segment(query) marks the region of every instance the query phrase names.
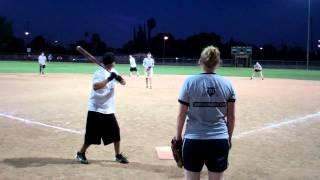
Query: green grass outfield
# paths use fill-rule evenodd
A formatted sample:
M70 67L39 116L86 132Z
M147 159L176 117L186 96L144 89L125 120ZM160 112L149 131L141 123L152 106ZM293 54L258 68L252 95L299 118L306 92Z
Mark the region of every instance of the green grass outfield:
M320 71L316 71L312 70L308 71L304 70L288 69L264 69L264 74L266 78L277 78L290 79L313 80L320 80ZM74 73L91 74L97 69L97 65L90 63L66 63L54 62L48 64L45 71L48 73ZM0 73L38 73L39 67L37 62L10 61L0 61ZM187 75L196 74L200 72L199 68L195 66L177 66L157 65L154 70L155 74L164 74L183 75ZM223 67L218 69L218 74L226 76L232 76L247 77L251 76L252 70L248 68L235 68ZM128 65L118 64L116 68L121 74L128 74L129 67ZM140 73L142 73L142 67L138 66Z

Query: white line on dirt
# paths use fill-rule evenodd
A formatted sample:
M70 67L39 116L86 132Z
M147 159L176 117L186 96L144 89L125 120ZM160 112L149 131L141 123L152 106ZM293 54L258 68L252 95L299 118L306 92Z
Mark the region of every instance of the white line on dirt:
M294 119L289 120L282 122L273 124L260 128L248 131L243 132L238 134L233 137L237 139L264 131L282 127L286 125L300 123L312 120L314 120L315 117L320 117L320 112L315 113L311 114L305 116ZM0 113L0 116L3 117L19 121L23 122L27 124L32 124L45 127L56 129L63 131L72 133L77 134L83 134L83 131L80 131L72 129L66 128L50 125L43 123L27 119L19 117L14 116L9 114L10 113Z
M23 122L27 124L32 124L45 127L56 129L67 132L78 134L83 134L83 132L81 131L65 128L56 126L50 125L43 123L23 118L14 116L9 114L4 113L0 113L0 116L3 117L19 121Z
M236 135L232 138L236 138L236 139L244 137L249 135L258 133L264 131L273 129L278 128L279 128L286 125L300 123L312 120L316 120L313 118L318 117L320 117L320 112L316 112L318 113L309 114L305 116L294 119L292 119L282 122L273 124L260 128L259 128L252 130L243 132Z

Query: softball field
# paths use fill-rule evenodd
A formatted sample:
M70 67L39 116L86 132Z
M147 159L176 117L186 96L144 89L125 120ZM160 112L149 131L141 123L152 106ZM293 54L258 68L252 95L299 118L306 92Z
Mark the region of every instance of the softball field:
M75 155L83 142L83 135L86 121L87 103L91 85L91 74L84 74L50 73L43 76L33 73L1 73L0 78L1 95L0 100L0 177L5 180L32 179L111 179L137 180L146 179L183 179L183 170L178 168L173 160L158 160L155 151L155 146L169 146L171 138L175 135L176 121L178 103L177 98L181 84L187 76L181 75L156 75L153 79L153 90L146 89L143 77L126 77L127 86L116 86L116 95L117 117L120 125L122 137L122 150L129 158L131 164L125 165L114 162L113 146L92 146L88 151L87 156L91 164L87 165L78 164L75 160ZM225 179L247 180L252 179L266 180L299 179L320 180L320 139L320 81L303 80L272 79L267 77L264 81L257 79L251 80L247 77L227 77L235 86L237 93L236 124L229 164ZM207 170L202 175L206 177Z

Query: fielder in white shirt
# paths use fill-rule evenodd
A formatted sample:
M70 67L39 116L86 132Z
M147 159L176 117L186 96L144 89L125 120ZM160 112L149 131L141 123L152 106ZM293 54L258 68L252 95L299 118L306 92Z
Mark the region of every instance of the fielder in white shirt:
M256 75L257 74L259 74L263 81L264 79L264 77L262 73L263 68L262 67L259 62L255 62L257 63L255 64L253 69L253 73L251 77L251 81Z
M105 146L112 143L114 144L115 156L116 161L122 163L128 163L127 159L120 151L120 129L117 120L115 116L115 104L114 100L115 86L117 82L123 85L127 84L123 78L122 78L114 68L115 56L111 53L106 53L103 57L103 63L105 66L105 68L100 68L94 73L91 94L89 99L87 120L85 137L84 139L84 143L81 148L77 153L76 158L80 163L84 164L88 164L88 161L85 155L85 153L89 146L93 144L100 145L101 143L101 138Z
M44 53L42 52L40 56L38 57L38 61L40 68L40 74L44 74L44 70L46 66L46 63L47 59Z
M132 76L133 72L135 72L137 76L138 77L139 77L139 73L137 67L137 65L135 59L132 55L129 55L130 70L130 76Z
M146 58L144 58L143 63L146 79L146 88L148 88L152 89L152 78L153 74L154 62L154 58L153 60L152 56L150 52L148 53Z

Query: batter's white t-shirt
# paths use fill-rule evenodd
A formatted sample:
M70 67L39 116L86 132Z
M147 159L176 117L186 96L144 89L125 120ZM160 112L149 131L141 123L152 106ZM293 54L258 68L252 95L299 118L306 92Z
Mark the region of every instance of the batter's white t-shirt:
M104 80L108 78L112 72L119 73L114 69L112 69L110 73L104 69L102 67L95 71L95 72L93 76L92 83L92 88L89 100L88 107L88 111L92 111L101 113L106 114L111 114L115 113L115 112L114 91L116 83L115 79L110 82L108 82L106 86L101 89L97 90L93 89L94 84L95 84Z

